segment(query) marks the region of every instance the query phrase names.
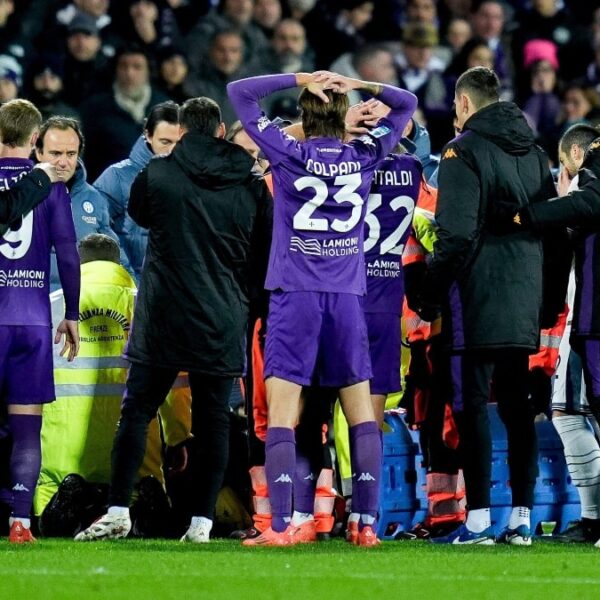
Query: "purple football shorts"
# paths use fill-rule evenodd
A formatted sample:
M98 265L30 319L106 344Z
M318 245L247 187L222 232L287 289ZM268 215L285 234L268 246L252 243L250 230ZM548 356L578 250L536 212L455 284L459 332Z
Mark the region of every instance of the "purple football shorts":
M387 313L365 313L369 342L369 349L373 373L373 377L371 381L371 394L384 395L401 390L400 368L401 364L401 322L399 314Z
M314 385L339 388L349 386L370 379L372 375L367 332L362 305L362 298L353 294L325 292L288 292L276 291L271 293L265 349L264 378L273 376L302 385Z
M36 326L0 326L0 398L7 404L19 404L28 405L52 402L55 398L52 350L52 331L50 327Z

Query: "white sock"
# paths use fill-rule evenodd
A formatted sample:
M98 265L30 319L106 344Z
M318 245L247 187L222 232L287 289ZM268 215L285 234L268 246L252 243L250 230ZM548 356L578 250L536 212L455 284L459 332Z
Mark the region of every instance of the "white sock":
M568 470L572 480L578 491L581 504L581 516L590 519L600 519L600 447L597 439L585 416L579 415L566 415L559 417L553 417L552 422L560 437L564 447L564 452Z
M354 522L352 523L358 523L360 519L360 514L358 513L352 513L354 512L350 513L348 520L348 523Z
M213 522L212 520L205 517L199 516L193 516L191 520L190 527L198 527L203 525L208 527L210 531L211 528L212 529Z
M363 526L371 526L373 525L375 521L375 517L371 515L367 514L360 514L360 521L362 522Z
M110 506L108 509L107 514L111 516L129 517L129 507L115 506Z
M530 526L530 510L528 507L518 506L512 508L511 514L509 519L508 528L511 529L515 529L519 526L524 525L529 528Z
M10 528L15 521L20 521L23 527L28 529L29 528L30 528L31 523L29 518L22 518L12 517L13 516L9 517L9 526Z
M294 510L291 522L293 526L297 527L309 521L314 521L314 516L310 513L302 513Z
M490 508L483 508L479 509L469 510L467 515L466 528L475 533L480 533L491 526L491 521Z

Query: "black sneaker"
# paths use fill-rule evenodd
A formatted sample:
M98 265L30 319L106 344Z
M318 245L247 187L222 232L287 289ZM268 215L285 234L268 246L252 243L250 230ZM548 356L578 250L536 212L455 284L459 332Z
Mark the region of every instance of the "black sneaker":
M395 540L406 541L425 540L432 538L444 537L456 530L463 522L453 521L452 522L442 523L430 526L421 522L416 524L411 530L399 532L394 538Z
M583 518L580 520L571 522L567 528L561 533L551 536L549 540L561 543L585 544L594 543L600 539L600 520Z

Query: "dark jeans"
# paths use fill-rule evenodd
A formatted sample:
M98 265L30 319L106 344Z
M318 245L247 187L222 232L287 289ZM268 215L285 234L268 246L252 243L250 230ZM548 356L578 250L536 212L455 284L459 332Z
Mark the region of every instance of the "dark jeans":
M490 508L490 494L492 443L487 404L492 394L497 402L499 415L507 429L508 457L513 506L532 507L535 482L538 473L537 460L537 440L534 422L535 414L529 395L529 383L528 352L516 349L473 352L451 356L451 364L455 417L460 437L459 451L463 468L469 509Z
M193 446L195 454L191 463L194 473L194 488L189 491L193 498L192 506L193 516L202 516L212 519L218 493L221 487L228 461L230 419L228 402L233 384L233 378L217 377L189 372L189 380L192 396L192 432L195 438ZM112 467L109 505L129 506L134 480L144 458L148 426L166 397L178 374L177 370L154 367L133 363L130 369L118 427L112 451Z

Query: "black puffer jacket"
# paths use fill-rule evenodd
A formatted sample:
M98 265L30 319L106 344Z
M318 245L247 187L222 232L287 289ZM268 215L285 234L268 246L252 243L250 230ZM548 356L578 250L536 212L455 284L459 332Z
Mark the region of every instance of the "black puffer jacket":
M153 159L136 179L132 187L128 212L135 222L149 230L149 238L127 357L134 362L221 376L240 376L244 366L246 324L250 300L263 288L270 245L272 222L272 202L265 182L251 172L254 161L243 149L227 141L194 133L187 133L177 145L170 156Z
M524 211L526 219L530 221L534 227L547 229L548 227L565 226L575 227L573 238L575 253L576 292L573 317L572 336L600 338L600 138L591 144L579 173L578 190L566 196L529 207Z
M555 191L546 155L535 145L533 135L520 110L513 103L498 102L481 109L468 120L462 133L443 149L439 173L439 195L436 213L438 240L420 294L421 305L430 309L443 304L443 333L454 350L520 348L533 350L537 348L540 330L543 293L543 242L537 234L522 228L516 232L512 227L512 217L519 208L552 197ZM558 290L552 285L556 296L548 306L552 308L545 324L553 324L553 318L564 303L564 289Z

